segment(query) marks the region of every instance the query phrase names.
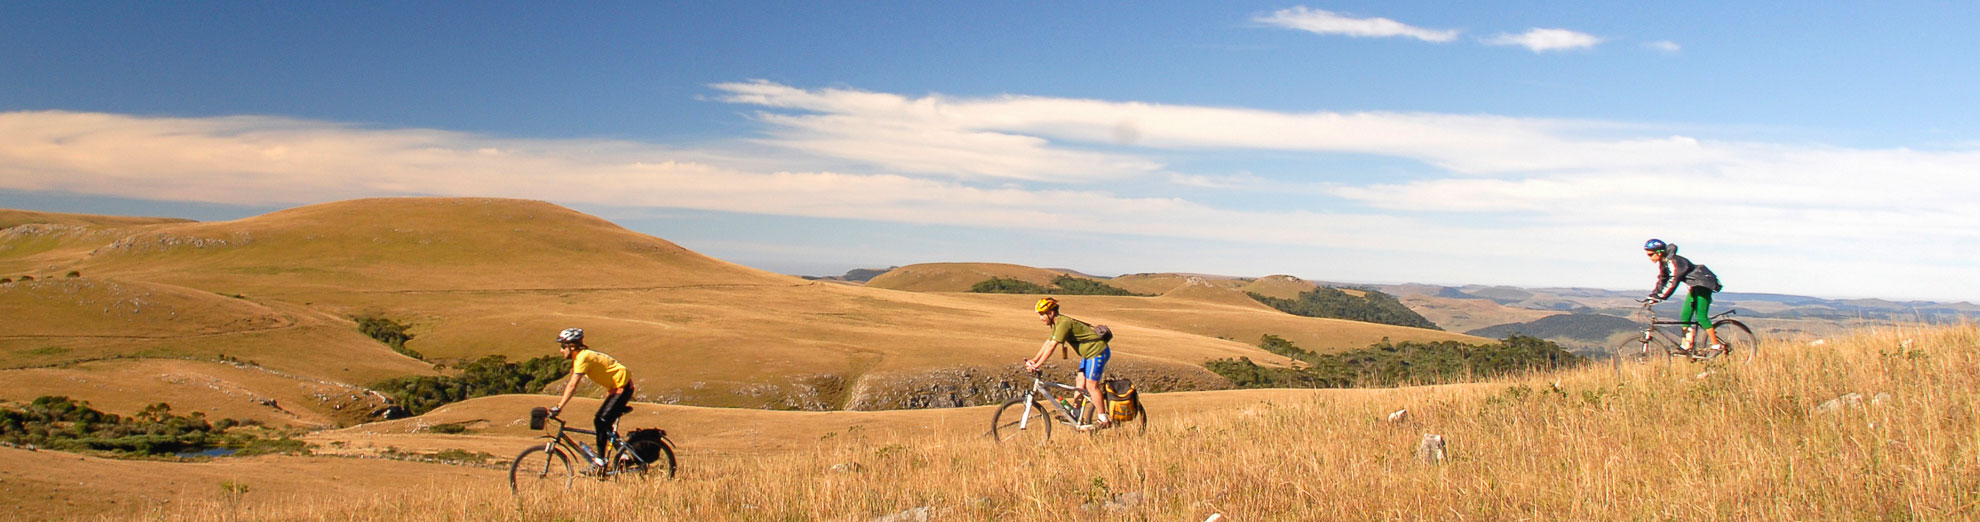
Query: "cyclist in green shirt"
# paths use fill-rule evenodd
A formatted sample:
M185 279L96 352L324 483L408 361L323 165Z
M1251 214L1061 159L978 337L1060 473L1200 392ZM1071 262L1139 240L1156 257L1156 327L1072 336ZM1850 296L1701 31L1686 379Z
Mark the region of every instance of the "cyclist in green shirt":
M1104 411L1100 383L1104 368L1110 356L1110 348L1106 339L1087 323L1059 315L1059 303L1054 297L1044 297L1035 304L1035 310L1043 324L1053 327L1052 334L1041 346L1035 356L1024 361L1027 371L1035 371L1044 364L1053 349L1062 345L1070 345L1082 359L1074 385L1088 394L1089 406L1084 410L1097 412L1093 427L1105 426L1110 420ZM1087 419L1080 419L1083 424Z

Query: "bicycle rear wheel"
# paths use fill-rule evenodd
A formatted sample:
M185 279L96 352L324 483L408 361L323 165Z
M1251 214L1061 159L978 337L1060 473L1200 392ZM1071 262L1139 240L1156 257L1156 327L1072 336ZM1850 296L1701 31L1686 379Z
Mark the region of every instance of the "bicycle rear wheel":
M509 473L513 493L520 495L526 492L539 492L554 491L569 488L575 475L575 471L570 459L560 448L552 447L546 450L545 446L539 445L523 450L512 463Z
M1733 319L1721 319L1713 323L1713 331L1726 349L1717 356L1724 357L1729 361L1741 363L1751 362L1759 350L1757 337L1745 324Z
M1013 442L1042 444L1049 438L1053 421L1045 406L1041 403L1020 398L1009 401L1000 406L994 415L991 435L997 443Z

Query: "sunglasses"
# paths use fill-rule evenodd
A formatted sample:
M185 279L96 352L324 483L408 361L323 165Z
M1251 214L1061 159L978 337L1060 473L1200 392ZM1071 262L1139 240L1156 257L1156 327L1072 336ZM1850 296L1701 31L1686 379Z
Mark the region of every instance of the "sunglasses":
M1649 256L1654 256L1662 254L1662 252L1656 251L1646 251L1646 255Z

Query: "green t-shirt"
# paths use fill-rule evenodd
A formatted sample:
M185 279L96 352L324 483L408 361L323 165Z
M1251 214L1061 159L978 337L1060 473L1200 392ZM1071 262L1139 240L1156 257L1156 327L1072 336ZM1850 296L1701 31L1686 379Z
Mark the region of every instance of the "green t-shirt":
M1089 325L1081 321L1061 315L1055 321L1054 327L1051 338L1055 343L1064 342L1072 345L1076 353L1083 359L1097 356L1108 348L1107 342L1102 340L1099 334Z

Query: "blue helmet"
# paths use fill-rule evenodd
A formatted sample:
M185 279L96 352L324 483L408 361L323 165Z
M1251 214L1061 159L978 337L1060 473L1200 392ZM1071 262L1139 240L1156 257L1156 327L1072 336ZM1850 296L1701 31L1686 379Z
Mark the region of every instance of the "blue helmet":
M1669 245L1662 240L1653 238L1647 241L1643 246L1644 250L1648 251L1665 252L1669 249Z

